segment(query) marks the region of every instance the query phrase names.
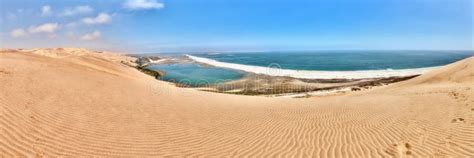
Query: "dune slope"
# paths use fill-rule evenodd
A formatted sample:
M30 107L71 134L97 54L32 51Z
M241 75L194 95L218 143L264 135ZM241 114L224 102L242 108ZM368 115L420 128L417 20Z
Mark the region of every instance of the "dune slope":
M120 57L112 57L81 50L79 54L66 50L42 50L41 53L4 51L0 55L0 155L5 157L16 156L208 156L258 156L313 157L424 156L445 156L470 157L474 156L474 58L469 58L410 80L371 90L339 96L318 97L305 99L273 98L231 95L203 92L190 89L177 88L167 83L156 80L130 67L124 65ZM60 55L51 55L52 51Z

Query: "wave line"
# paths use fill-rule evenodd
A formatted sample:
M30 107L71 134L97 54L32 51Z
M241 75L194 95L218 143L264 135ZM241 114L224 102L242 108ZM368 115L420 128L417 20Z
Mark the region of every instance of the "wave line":
M271 66L267 67L246 65L240 64L221 62L216 60L200 57L189 55L184 55L195 61L214 66L249 72L259 74L274 76L284 76L296 78L307 79L358 79L377 78L398 77L418 75L428 72L434 69L439 68L439 66L422 68L391 70L393 69L385 70L367 70L345 71L328 71L306 70L296 70L284 69L276 68Z

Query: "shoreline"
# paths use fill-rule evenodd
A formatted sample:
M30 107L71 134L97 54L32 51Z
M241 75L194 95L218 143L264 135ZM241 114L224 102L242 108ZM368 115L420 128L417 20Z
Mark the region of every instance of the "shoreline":
M174 81L162 80L161 77L166 75L166 71L148 69L145 67L155 64L168 64L195 63L207 67L219 67L212 64L197 61L188 55L175 58L164 58L156 56L150 56L138 57L137 64L142 66L136 68L141 71L163 81L171 83L177 87L194 89L202 91L240 95L267 96L270 97L302 97L300 96L308 97L326 95L330 95L338 93L347 93L353 91L359 91L390 84L410 79L420 75L419 74L404 76L392 76L384 77L362 78L325 78L321 79L307 78L298 78L287 76L270 75L246 71L242 71L246 74L242 78L218 83L198 85L191 85L183 84L178 81ZM149 61L145 63L140 63L140 61Z
M308 97L324 95L330 95L336 93L347 93L353 91L359 91L368 89L379 86L386 85L410 79L419 75L403 76L398 76L374 78L352 79L304 79L285 76L274 76L243 71L246 75L242 78L213 84L193 85L187 85L177 81L173 81L163 80L159 77L166 75L166 71L148 69L145 67L154 64L153 60L148 60L152 57L142 57L150 62L144 64L138 62L144 60L138 57L137 64L144 66L135 67L139 70L160 80L171 83L177 87L194 89L202 91L240 95L265 96L270 97L289 97L293 96L298 97L303 96ZM195 61L189 58L188 59L179 57L179 59L154 57L158 61L166 61L158 64L177 64L194 62L198 65L216 67L212 65Z
M186 54L187 57L197 62L218 67L231 69L265 75L273 76L290 77L302 79L327 79L331 80L338 79L366 79L377 78L398 77L420 75L433 70L441 67L441 66L418 68L407 69L385 70L366 70L344 71L330 71L308 70L298 70L282 69L276 64L271 64L267 67L249 65L237 64L233 63L221 62L216 60L200 57L198 57Z

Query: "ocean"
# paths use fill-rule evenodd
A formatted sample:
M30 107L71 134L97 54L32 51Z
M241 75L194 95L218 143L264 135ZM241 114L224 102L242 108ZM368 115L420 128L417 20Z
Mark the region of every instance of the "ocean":
M249 72L274 76L288 76L297 78L312 79L331 79L335 78L352 79L370 78L415 75L427 72L437 67L458 61L474 55L473 51L361 51L357 51L330 51L284 52L250 52L228 53L199 53L187 54L185 55L197 62L214 66L215 67L204 66L197 64L159 64L150 66L151 69L161 70L167 72L163 79L177 82L181 81L192 85L201 84L211 84L243 78L245 72Z

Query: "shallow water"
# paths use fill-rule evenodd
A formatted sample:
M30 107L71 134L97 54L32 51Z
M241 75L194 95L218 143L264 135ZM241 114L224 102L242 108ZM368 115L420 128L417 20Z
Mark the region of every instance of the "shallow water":
M417 75L430 71L435 67L445 65L472 56L474 52L466 51L318 51L314 52L277 52L255 53L209 53L193 54L190 57L196 61L216 66L218 67L205 67L198 64L178 64L156 65L150 66L151 69L167 71L167 73L162 80L173 81L194 86L198 85L219 83L225 81L239 79L243 77L245 73L243 71L275 76L289 76L297 78L316 79L332 79L336 78L345 79L354 79Z
M165 76L161 79L167 81L171 81L187 85L194 86L203 86L208 85L239 79L243 77L245 73L241 71L232 70L223 68L213 67L208 67L197 64L189 63L185 64L166 64L152 65L147 67L153 70L161 70L166 72Z

